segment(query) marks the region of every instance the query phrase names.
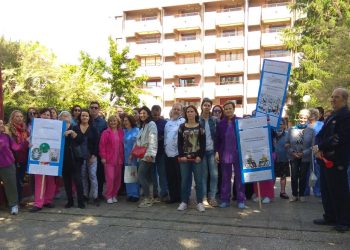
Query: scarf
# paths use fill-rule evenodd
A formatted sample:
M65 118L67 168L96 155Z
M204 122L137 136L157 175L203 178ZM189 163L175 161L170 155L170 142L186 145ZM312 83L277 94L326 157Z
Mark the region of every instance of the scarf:
M28 137L28 132L27 132L25 124L12 124L12 125L11 129L10 127L11 133L15 138L16 136L17 143L21 144L22 143L26 141Z

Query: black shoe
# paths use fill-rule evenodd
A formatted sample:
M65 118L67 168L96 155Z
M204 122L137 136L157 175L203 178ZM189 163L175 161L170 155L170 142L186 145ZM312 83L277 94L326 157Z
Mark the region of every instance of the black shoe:
M99 200L104 201L105 199L105 197L101 194L99 194L98 197Z
M69 201L65 204L65 208L70 208L74 206L74 201L72 200L67 200Z
M36 206L35 206L33 207L28 211L33 213L35 212L37 212L43 209Z
M89 202L89 198L87 196L83 196L83 200L87 203Z
M342 233L344 233L349 230L349 226L343 225L336 225L334 228L337 232Z
M78 202L78 208L83 209L85 209L85 205L84 202Z
M47 208L54 208L55 207L54 204L50 203L45 204L43 206Z
M131 196L127 196L126 201L131 202L132 201L132 197Z
M132 199L129 201L134 202L138 202L139 200L139 198L137 197L129 197Z
M335 225L335 222L326 220L324 219L317 219L313 220L313 223L317 225Z
M94 198L94 202L93 200L94 205L98 207L99 205L100 207L100 203L98 198L96 198L95 200Z
M280 193L280 198L283 199L289 199L289 196L284 192L282 193Z

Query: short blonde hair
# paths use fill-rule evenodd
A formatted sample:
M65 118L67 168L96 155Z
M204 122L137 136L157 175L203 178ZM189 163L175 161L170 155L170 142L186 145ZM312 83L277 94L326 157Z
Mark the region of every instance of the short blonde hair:
M303 115L307 116L308 119L310 116L310 111L307 109L302 109L301 111L300 109L298 116Z
M121 125L121 120L119 116L120 115L112 115L108 118L107 122L109 127L110 122L115 119L118 121L118 128L121 128L122 123Z

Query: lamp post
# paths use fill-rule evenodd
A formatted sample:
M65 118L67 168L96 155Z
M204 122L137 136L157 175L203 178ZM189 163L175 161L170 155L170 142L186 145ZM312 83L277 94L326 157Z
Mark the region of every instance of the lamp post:
M306 109L307 107L307 105L310 100L311 100L311 96L307 94L303 96L302 101L304 102L305 106Z

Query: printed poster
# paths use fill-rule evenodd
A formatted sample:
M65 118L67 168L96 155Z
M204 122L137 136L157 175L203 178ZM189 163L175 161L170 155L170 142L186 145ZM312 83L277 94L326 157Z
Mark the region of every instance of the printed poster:
M31 143L31 147L29 151L28 162L28 167L27 172L30 174L35 174L55 176L62 176L62 169L64 153L64 143L65 141L64 132L66 129L66 123L61 121L55 120L35 118L32 125Z
M279 127L285 101L289 78L290 77L291 63L287 62L264 59L260 82L259 92L257 100L256 112L256 116L268 116L270 120L270 126L274 128L278 128Z
M240 119L236 121L239 153L242 178L242 182L245 183L255 182L274 179L274 165L272 155L271 127L267 124L267 117L260 116L262 117L256 117L245 119Z

